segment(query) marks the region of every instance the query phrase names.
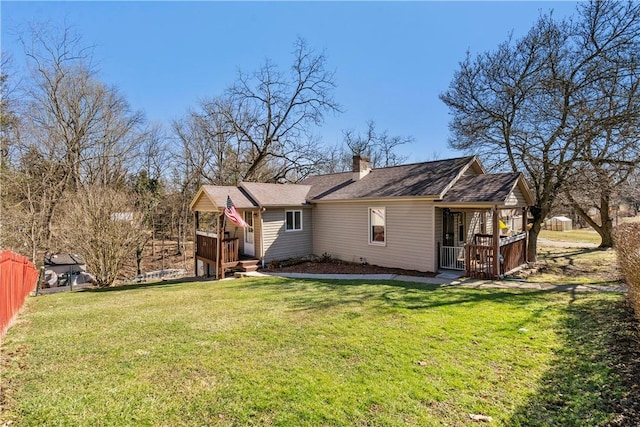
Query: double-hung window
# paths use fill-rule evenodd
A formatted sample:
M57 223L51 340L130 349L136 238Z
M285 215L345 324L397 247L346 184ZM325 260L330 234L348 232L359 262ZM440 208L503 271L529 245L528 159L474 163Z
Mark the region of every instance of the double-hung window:
M386 243L386 211L384 207L380 208L369 208L369 244L376 245L380 245L384 246Z
M285 211L285 231L300 231L303 229L302 214L302 210L294 210L290 211Z

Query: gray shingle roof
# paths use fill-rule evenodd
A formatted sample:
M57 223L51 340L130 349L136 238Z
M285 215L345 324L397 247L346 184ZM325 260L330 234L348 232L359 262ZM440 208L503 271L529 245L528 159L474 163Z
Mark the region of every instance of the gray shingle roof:
M250 182L243 182L239 185L248 192L249 196L255 200L261 206L299 206L307 204L307 195L311 189L311 185L287 184L256 183Z
M363 198L425 196L438 197L470 164L475 158L471 156L459 158L375 169L358 181L352 181L353 173L347 173L318 176L306 179L301 183L311 185L310 198L314 200L345 200Z
M252 200L243 192L238 187L228 186L224 186L204 185L202 188L207 195L215 204L220 209L226 208L227 196L230 197L235 207L239 209L245 209L257 207L257 204Z
M517 184L517 182L521 175L520 173L501 173L497 174L467 175L461 177L445 195L442 201L453 203L492 202L503 203Z
M311 186L311 188L307 196L307 200L320 199L327 194L338 190L346 185L353 183L353 172L347 172L343 173L339 173L326 175L311 176L302 181L303 184Z
M240 209L248 209L260 206L302 206L315 201L352 200L372 198L419 197L442 198L442 203L504 203L521 179L520 173L485 174L473 156L375 169L359 180L354 180L354 173L350 172L309 177L298 184L275 184L242 182L239 187L204 185L203 190L219 208L225 208L227 196L230 196L235 206ZM526 197L531 197L525 183L521 183ZM481 174L468 174L464 173L471 167Z

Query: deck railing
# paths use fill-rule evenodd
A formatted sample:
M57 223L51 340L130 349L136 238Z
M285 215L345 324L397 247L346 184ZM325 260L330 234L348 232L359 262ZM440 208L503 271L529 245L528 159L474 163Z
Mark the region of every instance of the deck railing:
M446 269L461 270L465 269L465 247L440 246L440 268Z
M474 243L465 245L465 268L467 276L477 278L494 278L502 275L518 267L526 262L526 233L522 232L514 236L500 238L498 267L499 271L495 271L493 236L477 234L474 238Z
M233 264L239 262L239 238L227 238L222 240L222 253L221 257L223 266L225 266L228 264Z
M196 257L215 264L217 260L217 247L218 241L215 235L196 234ZM224 267L229 264L233 264L239 262L239 238L226 238L222 240L221 251L221 261Z

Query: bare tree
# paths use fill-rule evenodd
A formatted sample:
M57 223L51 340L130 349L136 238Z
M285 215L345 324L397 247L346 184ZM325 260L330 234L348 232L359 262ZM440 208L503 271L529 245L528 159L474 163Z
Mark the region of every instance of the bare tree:
M239 72L237 81L229 87L223 95L201 102L198 111L173 126L185 149L184 156L195 172L201 174L205 182L232 184L242 180L270 182L296 181L305 177L317 168L325 154L313 133L314 127L322 123L326 114L340 112L340 108L333 98L334 74L326 69L326 57L310 49L304 40L298 39L295 44L293 64L288 72L281 71L276 65L268 60L257 72L250 74Z
M407 160L407 156L400 155L397 151L398 146L409 144L414 141L414 137L389 136L387 130L380 132L376 131L376 126L374 121L371 120L367 122L367 131L363 134L359 133L352 129L342 131L344 142L351 152L348 164L350 164L351 155L359 155L364 156L370 159L372 167L376 168L392 166L402 164Z
M633 171L629 176L625 182L620 186L620 198L622 202L628 204L632 208L635 215L640 215L640 168Z
M566 196L579 216L601 235L601 247L612 247L614 243L613 230L613 206L619 194L619 188L638 167L640 160L640 57L640 8L636 8L635 12L622 15L626 10L622 5L615 5L610 11L598 4L585 15L591 24L585 27L578 27L578 35L584 50L593 51L592 40L603 40L603 34L629 32L618 40L618 48L609 54L617 56L594 60L589 71L593 78L585 84L583 97L576 111L575 123L581 128L579 145L582 149L577 157L574 171L568 178L564 189ZM598 213L597 218L591 218L588 211L593 207ZM611 26L603 27L598 22L604 19ZM618 16L618 20L608 18L612 15Z
M524 170L536 196L536 202L531 211L533 217L528 250L529 259L536 260L537 235L544 219L587 149L591 130L585 117L605 96L601 89L616 76L610 72L631 59L637 65L640 4L628 2L594 2L579 4L579 16L575 21L558 21L550 14L542 15L532 29L521 39L514 42L511 38L496 49L473 58L468 54L447 90L439 98L449 106L453 116L450 126L453 135L450 146L478 154L494 169ZM624 126L624 120L634 121L633 117L619 115L616 124L606 120L600 122L601 130Z
M190 112L186 118L174 121L173 129L181 144L181 152L177 153L183 164L183 167L191 173L196 181L220 185L235 184L242 180L244 170L241 162L246 146L239 141L236 134L228 123L222 110L232 108L220 100L211 100L201 104L201 112Z
M138 247L148 238L141 214L134 209L134 199L130 194L104 186L85 186L74 195L64 200L64 215L58 218L58 225L61 231L60 238L57 248L63 250L71 250L82 255L87 263L88 271L94 275L99 286L111 286L119 276L126 261L134 256Z
M12 61L10 56L3 53L1 56L0 71L0 171L6 170L8 166L11 151L19 139L20 122L19 107L19 101L16 93L18 88L15 76L11 72Z
M30 79L25 81L23 124L17 147L21 186L14 188L15 209L25 209L35 212L29 218L37 224L24 225L23 229L39 229L41 250L48 250L51 246L52 226L59 204L66 192L79 191L83 186L100 185L124 186L126 175L133 159L134 149L139 140L139 125L142 121L142 114L131 111L128 104L115 88L109 87L97 80L91 62L90 49L83 47L79 39L68 27L59 32L46 26L33 27L30 34L21 39L30 65Z

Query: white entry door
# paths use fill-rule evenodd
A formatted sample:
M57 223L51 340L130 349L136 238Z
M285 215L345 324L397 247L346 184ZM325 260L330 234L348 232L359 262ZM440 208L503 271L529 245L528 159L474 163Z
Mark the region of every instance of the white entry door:
M253 219L253 213L249 211L244 211L244 220L249 226L244 228L244 255L255 256L254 234Z

